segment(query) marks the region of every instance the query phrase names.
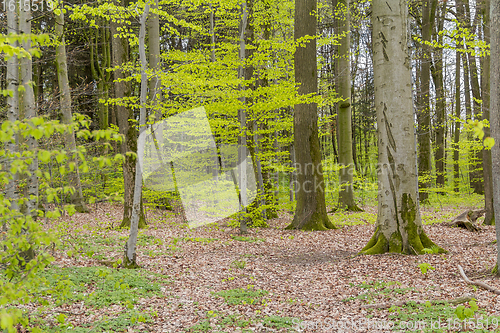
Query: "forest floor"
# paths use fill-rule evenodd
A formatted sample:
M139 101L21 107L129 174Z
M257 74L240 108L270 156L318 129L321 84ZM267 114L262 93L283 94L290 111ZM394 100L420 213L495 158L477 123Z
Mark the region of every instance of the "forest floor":
M54 250L55 262L46 272L46 278L54 284L66 281L69 291L66 297L53 297L46 306L32 305L28 307L31 322L54 332L367 332L455 332L471 329L479 332L500 331L500 298L491 292L468 285L461 279L457 266L462 265L468 277L500 289L500 280L490 273L496 262L495 228L485 225L479 233L445 226L439 222L450 221L466 207L440 208L421 208L427 236L449 252L445 254L430 254L415 256L392 254L369 256L355 256L372 236L377 208L365 207L365 213L347 213L331 214L339 229L320 232L308 232L284 230L293 217L288 212L269 222L269 228L253 228L245 235L224 223L191 229L176 216L164 211L148 212L148 228L139 232L137 262L143 268L135 270L120 269L119 265L129 230L116 230L122 213L121 206L101 204L93 207L91 214L79 214L63 218L47 227L56 228L65 242L64 249ZM432 302L452 300L463 296L475 297L478 310L473 305L465 328L455 313L458 304ZM417 302L383 309L366 309L362 305L413 300ZM465 308L471 307L466 301Z

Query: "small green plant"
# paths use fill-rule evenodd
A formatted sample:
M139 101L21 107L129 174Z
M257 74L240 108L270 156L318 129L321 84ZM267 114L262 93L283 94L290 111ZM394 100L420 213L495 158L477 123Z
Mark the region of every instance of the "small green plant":
M479 308L476 303L474 299L473 299L468 302L469 307L462 305L457 306L454 313L461 321L472 318L474 317L475 313Z
M423 263L418 264L419 269L420 267L421 272L425 277L428 271L429 270L435 270L435 268L433 267L428 263L425 262Z
M246 265L246 261L244 260L236 260L232 262L231 265L232 266L239 269L244 269Z
M438 254L439 252L439 247L438 247L434 245L430 248L424 248L423 251L424 252L427 254Z
M250 285L245 288L236 289L228 290L224 290L216 293L212 292L213 297L223 298L228 305L249 304L256 304L261 303L260 301L264 296L268 294L268 292L264 290L254 289L254 286Z

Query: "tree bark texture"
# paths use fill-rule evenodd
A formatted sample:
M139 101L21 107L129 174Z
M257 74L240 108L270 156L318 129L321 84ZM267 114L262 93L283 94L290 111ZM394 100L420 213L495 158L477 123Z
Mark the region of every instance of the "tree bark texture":
M493 193L491 150L483 149L483 172L484 184L485 206L485 218L483 224L490 225L494 224ZM482 101L482 110L483 120L487 120L490 121L490 55L485 55L482 59L483 66L482 67L482 75L481 86L483 100ZM490 44L490 0L483 0L483 25L484 39L485 43ZM486 126L484 127L485 137L491 136L491 132L490 127Z
M350 25L349 0L339 0L340 10L345 13L344 18L339 24L338 35L346 34L339 41L340 45L338 47L339 55L337 68L338 82L338 91L339 95L342 99L338 106L338 119L337 123L339 136L339 178L340 184L339 193L338 208L353 211L358 211L362 210L356 204L354 198L353 179L354 169L352 140L351 87L350 60Z
M422 49L421 69L420 76L421 81L420 100L420 107L417 114L418 148L418 161L419 191L419 198L421 203L428 202L428 190L431 186L431 134L430 101L430 70L431 56L430 47L425 42L430 42L431 38L431 0L426 0L422 2L422 38L424 42Z
M490 7L490 96L490 117L491 135L495 140L495 144L492 149L492 164L493 186L493 204L495 220L500 222L500 0L491 0ZM496 223L497 253L497 268L500 261L500 223Z
M294 218L288 229L316 230L323 230L335 228L328 218L326 211L325 190L321 161L321 153L318 133L317 116L317 104L313 103L295 105L294 116L294 137L297 179L296 206ZM295 0L294 39L299 42L294 55L295 73L295 81L298 86L298 95L316 94L318 90L317 83L317 72L316 23L317 4L316 0ZM313 37L305 40L306 36Z
M56 58L55 58L60 96L60 109L63 124L71 126L73 122L72 117L72 103L69 82L68 78L67 61L64 32L64 13L61 9L60 15L55 15L55 34L58 44L56 47ZM75 169L69 173L69 184L74 188L74 192L70 196L71 203L75 206L76 211L82 213L90 212L85 203L83 195L78 167L78 158L76 152L77 151L74 130L71 128L66 131L64 135L66 144L69 151L69 160L75 163Z
M124 208L123 219L120 228L130 226L132 212L135 172L135 158L126 152L136 152L137 148L137 130L133 124L134 118L134 114L131 108L127 106L127 102L123 101L115 106L116 116L120 134L122 134L124 139L120 146L120 153L126 157L123 163L124 195ZM114 86L116 99L125 99L131 96L131 86L129 81L126 81L126 75L124 71L120 66L128 63L129 57L129 51L128 40L119 36L115 37L119 32L118 28L124 25L124 22L115 22L111 21L112 47L112 67L116 68L114 72ZM140 228L146 225L145 218L141 208L141 217L139 223ZM122 3L122 5L127 5L127 3Z
M390 252L413 254L422 254L424 248L430 248L435 245L424 232L421 221L418 198L416 158L415 150L416 140L413 122L414 117L412 96L411 71L411 62L408 54L407 3L403 0L374 0L372 17L373 29L373 49L375 96L377 119L378 145L378 213L375 234L360 253L371 254Z
M145 136L141 134L146 130L146 108L148 84L147 73L147 63L145 45L146 23L149 12L149 4L146 4L140 22L139 45L139 55L141 66L140 104L139 131L139 135L137 151L136 168L134 183L134 191L132 213L129 238L125 247L125 256L124 267L134 268L138 267L136 260L136 248L138 233L140 216L142 211L141 203L142 189L142 173L140 161L143 160L145 145Z

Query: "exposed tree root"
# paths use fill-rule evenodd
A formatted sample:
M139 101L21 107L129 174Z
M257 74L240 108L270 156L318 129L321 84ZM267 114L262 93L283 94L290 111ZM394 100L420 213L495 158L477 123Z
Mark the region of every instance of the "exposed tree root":
M408 245L403 247L401 235L397 232L394 233L388 241L383 233L378 231L378 227L374 234L366 246L361 250L360 254L364 254L369 255L386 253L388 252L414 255L412 254L425 254L424 248L433 249L434 252L441 253L446 253L447 251L440 247L430 240L424 232L409 234L410 237Z
M465 274L463 269L459 264L458 267L460 274L465 282L469 284L474 285L481 287L498 295L500 295L500 290L494 288L484 283L477 281L473 281L469 279L468 278Z
M448 304L455 305L464 303L470 301L475 297L472 295L467 294L458 298L447 300L409 300L393 302L382 303L368 304L360 305L360 309L385 309L393 307L393 306L400 307L413 303L422 304L429 302L434 305L435 304Z

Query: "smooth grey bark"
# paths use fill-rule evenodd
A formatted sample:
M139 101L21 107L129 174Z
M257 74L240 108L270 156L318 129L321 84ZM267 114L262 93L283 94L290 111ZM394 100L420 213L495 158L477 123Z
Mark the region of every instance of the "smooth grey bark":
M473 114L475 120L480 120L481 108L481 102L482 97L479 82L477 65L476 60L476 56L469 52L467 54L468 60L469 78L470 78L473 101ZM471 152L470 157L471 166L470 164L470 186L476 194L484 194L483 173L481 170L482 164L482 152L476 150ZM479 7L476 3L476 12L470 29L472 34L476 33L477 28L479 21ZM465 11L468 21L470 21L470 15L469 3L465 4ZM465 42L465 48L470 51L472 51L470 47Z
M443 50L440 48L434 48L432 57L431 72L435 89L435 104L436 122L434 127L435 133L435 157L436 187L442 190L445 185L445 140L446 118L446 99L444 86L443 63ZM431 20L434 21L433 27L433 40L437 40L439 44L443 44L443 35L438 33L443 30L444 23L445 9L437 5L437 0L433 0L433 5L432 6L434 13L431 13ZM438 194L444 194L444 191L439 191ZM433 14L437 11L437 15Z
M339 161L339 178L340 184L339 193L338 208L353 211L362 211L356 204L354 199L353 178L354 170L352 132L351 98L350 47L350 25L349 0L339 0L340 10L345 11L344 19L339 24L338 35L346 34L339 41L340 45L338 47L339 56L337 61L338 89L339 97L343 99L338 104L338 114L337 125L338 129Z
M335 227L329 219L326 212L325 193L325 187L321 161L321 154L317 124L318 116L316 103L295 104L294 115L294 142L297 171L297 178L296 205L295 214L292 222L286 229L319 230L333 229ZM316 18L317 10L317 0L296 0L295 5L294 30L294 40L298 41L307 36L313 38L301 42L296 48L294 55L295 82L298 86L298 95L317 94L318 89L317 82L317 54L316 31L317 22Z
M120 153L126 157L123 165L124 195L124 208L123 219L119 228L130 227L133 201L136 159L127 153L137 151L137 130L134 124L135 120L133 111L127 106L125 101L115 106L116 117L120 133L124 139L120 146ZM118 27L126 22L119 22L111 21L110 26L112 38L112 67L116 69L113 71L114 81L114 89L115 99L124 100L131 96L131 85L127 78L122 67L128 63L129 59L129 48L127 39L115 35L119 34ZM145 227L146 223L143 209L141 209L141 215L139 223L139 228ZM117 5L128 6L128 0L120 0Z
M425 43L431 41L431 12L432 0L426 0L422 2L422 39L423 39L421 64L420 71L420 84L419 109L417 114L418 132L418 167L419 189L419 199L422 204L428 202L429 193L427 189L431 187L431 172L432 168L431 161L431 128L430 105L430 73L431 55L430 46Z
M109 27L103 27L96 30L95 38L90 37L90 64L92 76L97 82L97 93L99 100L98 104L99 126L101 130L107 129L109 124L109 108L108 104L99 102L102 100L107 101L109 98L109 91L111 75L111 72L107 70L111 65L111 57L110 36ZM99 61L98 47L99 41L99 30L102 31L100 43L102 44L102 60Z
M490 7L490 96L491 136L495 139L495 144L492 149L492 153L493 197L494 216L496 221L500 221L500 0L491 0ZM498 266L500 263L500 223L496 223L497 253L497 262L496 271L498 275Z
M485 206L485 216L483 224L490 225L495 224L493 202L493 184L492 179L491 150L483 149L483 172L484 184ZM482 57L482 72L481 87L483 100L482 101L482 110L483 120L490 120L490 55L486 55ZM490 0L483 0L483 6L482 10L483 16L483 24L484 42L490 45ZM491 133L490 127L484 127L485 137L489 137Z
M246 101L245 97L243 96L239 98L243 108L238 110L238 116L240 128L240 133L238 139L238 168L240 189L239 187L240 195L240 209L246 212L244 205L247 203L247 172L246 168L247 146L246 129L247 131L247 116L245 107ZM242 81L245 77L245 52L246 48L245 39L248 16L247 4L245 0L243 0L241 4L241 13L242 17L240 23L240 35L239 58L241 63L238 69L238 78ZM247 223L245 214L240 214L240 233L247 233ZM241 83L239 88L240 92L243 92L245 88L245 84Z
M137 147L137 156L135 169L134 192L129 239L125 247L125 255L124 266L128 268L134 268L138 267L136 260L136 248L138 233L140 216L142 211L141 205L142 189L142 173L140 161L142 161L144 156L145 142L145 136L141 134L146 130L146 108L148 84L147 73L147 64L145 43L146 29L146 23L149 12L149 4L146 3L143 13L140 20L139 45L139 55L141 66L140 106L139 129L139 135Z
M158 0L156 0L152 8L153 10L150 14L148 21L148 40L149 62L149 67L154 72L149 82L149 100L152 106L151 112L154 113L157 121L163 117L161 106L162 99L161 88L161 81L159 78L159 72L161 71L160 58L160 30L159 15L153 11L158 10Z
M59 15L55 14L55 36L58 43L56 47L56 55L55 59L57 72L57 76L60 94L60 108L63 124L71 126L73 122L72 117L72 103L69 82L68 78L67 61L64 32L64 26L65 22L63 9ZM75 169L69 172L69 184L74 188L74 192L70 196L71 203L75 206L76 211L82 213L88 213L89 210L85 203L82 190L78 165L78 161L76 144L74 132L72 128L67 130L64 134L65 143L69 149L69 160L75 163Z
M36 112L34 94L32 83L32 59L28 57L24 57L20 59L20 84L24 87L24 92L20 94L22 106L19 113L23 115L25 119L36 118ZM27 179L26 206L27 214L31 215L33 219L37 218L39 185L36 173L38 169L38 159L35 153L31 164L27 167L30 174ZM19 34L31 34L31 9L24 6L20 6L19 11ZM36 152L38 148L38 142L31 134L27 139L28 151ZM29 38L20 44L28 53L31 48L31 40Z
M13 56L7 60L7 66L6 79L7 89L13 93L7 97L7 115L9 121L14 122L19 119L19 92L18 88L19 84L19 60L17 56ZM18 200L19 194L17 190L17 183L19 176L16 172L9 181L6 188L6 195L11 203L11 210L15 211L19 209L18 204ZM8 10L7 13L7 34L18 34L18 22L16 12ZM11 152L12 155L19 151L19 139L17 135L14 138L14 142L6 142L6 149ZM18 48L19 44L16 42L11 45ZM6 166L9 170L10 166Z
M453 151L453 164L454 168L453 175L454 184L453 186L455 192L459 192L460 178L459 158L460 150L459 152L460 129L461 123L460 119L461 115L461 104L460 73L461 72L460 67L461 66L460 61L461 60L460 53L456 50L455 73L455 119L454 123L453 144L452 143Z
M415 155L416 139L413 119L414 119L411 76L411 62L408 51L408 32L407 27L408 9L406 0L374 0L372 16L373 32L373 53L375 96L377 119L378 145L378 211L376 229L373 236L360 253L367 254L391 252L413 254L422 254L424 248L429 248L436 245L426 235L422 226L418 199L416 153Z

